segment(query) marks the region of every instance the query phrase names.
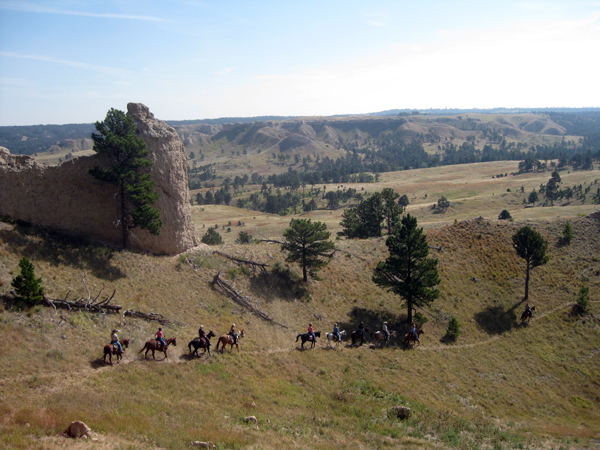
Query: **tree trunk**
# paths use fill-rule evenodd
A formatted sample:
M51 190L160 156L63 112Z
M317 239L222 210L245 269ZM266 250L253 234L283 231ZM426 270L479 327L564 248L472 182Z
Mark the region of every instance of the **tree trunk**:
M412 324L413 322L413 315L412 317L413 307L412 302L407 302L407 322L408 324Z
M524 300L527 300L528 298L528 292L530 273L530 262L531 261L527 260L526 271L525 289L525 293Z
M128 249L128 238L127 215L124 188L123 184L121 184L120 189L121 211L121 215L122 237L122 241L123 249Z

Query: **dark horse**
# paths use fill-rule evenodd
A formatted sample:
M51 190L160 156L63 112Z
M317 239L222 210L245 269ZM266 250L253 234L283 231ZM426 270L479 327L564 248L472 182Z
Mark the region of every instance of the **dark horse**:
M405 334L403 342L406 347L408 347L412 343L416 343L417 347L420 343L411 331L409 331L409 332ZM424 332L422 328L421 329L417 329L417 333L420 337Z
M195 354L196 356L200 356L198 353L198 349L203 348L205 354L208 349L208 355L211 355L210 348L210 338L216 336L211 329L206 336L206 338L202 338L198 337L194 338L193 340L189 342L188 347L191 354ZM194 347L194 351L192 353L192 346Z
M164 348L161 348L161 344L156 340L153 339L146 342L145 345L138 353L140 353L146 349L145 356L145 360L150 349L152 352L153 359L156 360L155 355L155 351L162 351L166 357L163 359L168 359L167 350L170 344L173 344L173 346L176 346L176 337L172 337L174 338L167 339Z
M222 344L221 348L223 353L227 344L231 345L230 349L230 353L231 353L234 345L235 345L239 354L239 348L238 343L234 343L233 335L225 334L220 336L218 342L217 340L216 350L218 350L219 346L219 344ZM240 339L244 337L244 330L241 330L239 334L237 336L237 340L239 343L239 339Z
M351 335L352 343L351 345L354 346L356 342L360 341L360 346L362 346L365 340L365 333L369 332L369 328L365 328L363 333L361 333L361 330L357 330L353 331Z
M302 339L301 344L302 349L304 349L304 343L308 341L309 342L311 342L311 348L314 348L315 346L316 341L316 337L321 337L321 333L322 332L318 331L314 333L315 335L315 340L311 339L311 337L308 333L304 334L301 334L297 335L296 341L297 343L299 338L301 338Z
M116 355L117 364L122 358L122 353L118 352L118 348L111 343L104 346L104 363L106 363L106 358L108 355L109 359L110 365L113 365L112 360L112 355ZM128 348L130 339L124 339L120 341L123 347Z
M529 323L529 322L533 315L533 311L535 311L535 306L532 306L530 310L531 311L526 310L522 313L521 318L521 323L525 323L523 322Z

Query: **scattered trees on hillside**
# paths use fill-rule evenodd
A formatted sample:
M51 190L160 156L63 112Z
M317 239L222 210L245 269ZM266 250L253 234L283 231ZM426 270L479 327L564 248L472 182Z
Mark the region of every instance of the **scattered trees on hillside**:
M413 319L413 308L417 306L421 307L429 305L440 296L437 287L440 281L437 268L437 259L428 257L429 253L429 248L426 236L421 228L417 228L417 219L407 214L398 225L394 233L387 238L386 243L390 256L384 261L380 261L374 270L373 281L378 285L388 289L403 298L407 307L407 322L411 323Z
M357 238L364 239L372 237L380 237L382 233L382 223L385 217L385 210L383 198L380 192L376 192L375 194L359 203L356 207L347 208L342 215L342 220L340 224L343 229L342 233L349 238Z
M94 151L107 157L113 164L107 168L96 166L88 172L95 178L116 186L116 191L120 204L120 216L117 222L122 229L122 245L124 249L128 248L131 230L137 227L144 229L155 235L160 235L163 223L161 219L159 210L152 206L159 198L159 194L156 189L156 184L149 173L145 173L140 170L149 167L152 163L145 142L135 134L135 123L133 118L122 111L111 108L108 112L103 122L96 122L95 127L99 134L93 133L91 137L94 142Z
M450 203L445 196L443 196L439 199L438 200L437 205L433 203L432 209L437 209L441 213L445 213L450 206Z
M27 257L22 257L19 263L21 273L12 280L11 285L14 289L17 295L16 298L17 302L21 303L28 307L34 306L42 302L43 298L44 290L41 284L42 278L35 278L34 267Z
M512 237L513 245L519 257L525 259L526 263L526 268L525 291L524 300L527 300L529 295L529 289L530 271L531 269L547 263L549 258L546 254L548 247L546 240L536 231L527 226L519 229Z
M281 249L289 252L286 261L290 263L299 263L303 271L303 280L307 283L309 274L316 279L316 272L322 267L330 262L321 258L332 256L328 253L336 249L334 243L328 240L331 233L327 231L327 227L325 223L319 222L312 222L311 219L292 219L290 223L290 227L285 230L283 234L284 242Z

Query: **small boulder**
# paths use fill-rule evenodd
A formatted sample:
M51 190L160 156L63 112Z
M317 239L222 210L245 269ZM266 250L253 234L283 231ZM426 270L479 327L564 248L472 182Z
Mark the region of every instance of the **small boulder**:
M257 424L257 418L254 416L248 416L244 419L246 423L253 422L255 423L253 424Z
M195 441L194 440L191 444L192 446L196 446L201 448L212 449L216 449L216 445L211 442Z
M86 438L90 435L91 430L86 424L80 421L73 421L70 425L66 433L69 437L76 438Z

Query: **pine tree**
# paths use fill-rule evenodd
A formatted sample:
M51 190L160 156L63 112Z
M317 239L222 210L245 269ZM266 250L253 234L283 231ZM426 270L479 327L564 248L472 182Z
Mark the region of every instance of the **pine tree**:
M12 280L11 285L17 294L17 300L23 302L28 306L33 306L42 302L44 290L41 284L41 278L35 278L34 267L32 263L25 256L19 261L19 266L21 269L21 273Z
M292 219L290 223L290 227L284 231L283 236L285 241L281 249L289 252L286 261L291 263L298 262L303 271L303 281L308 281L308 273L314 278L318 269L328 264L329 261L320 258L330 256L329 252L333 251L335 248L334 242L328 241L331 233L327 231L327 227L325 223L319 222L313 222L309 219Z
M571 222L567 221L564 226L562 236L562 240L564 244L570 244L574 236L572 227Z
M223 244L223 241L221 236L216 230L217 227L218 229L218 225L217 224L216 228L209 228L205 234L201 239L201 242L208 245L219 245Z
M152 163L145 142L135 134L135 123L132 117L121 111L111 108L108 112L103 122L96 122L95 127L99 134L92 133L92 139L94 143L94 151L100 154L105 155L113 162L107 169L96 165L89 173L97 179L111 184L117 187L117 193L120 203L120 211L119 224L122 230L122 245L124 249L129 247L129 237L133 228L139 227L148 231L154 235L160 235L163 223L161 219L159 210L152 206L159 198L159 194L156 190L156 184L149 173L142 173L141 169L150 167Z
M527 226L519 229L512 237L514 247L519 257L525 259L526 265L525 295L523 300L527 300L529 291L530 269L534 268L547 263L549 258L545 255L548 248L547 243L541 235L536 231Z
M377 285L388 289L404 299L407 307L407 322L412 324L412 312L414 307L428 305L439 297L439 291L436 287L440 281L437 268L437 258L428 258L429 250L426 236L421 228L417 228L417 219L408 214L402 218L400 226L396 228L395 233L387 238L386 242L390 255L385 261L380 261L374 271L373 280Z

